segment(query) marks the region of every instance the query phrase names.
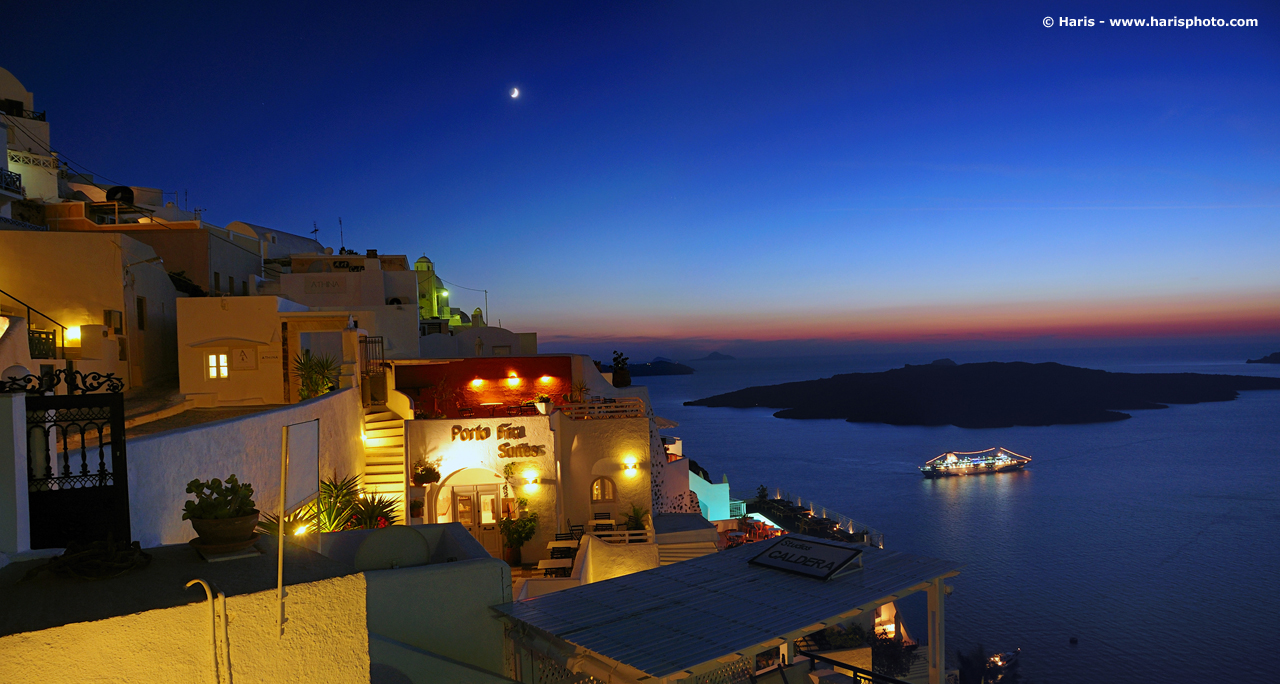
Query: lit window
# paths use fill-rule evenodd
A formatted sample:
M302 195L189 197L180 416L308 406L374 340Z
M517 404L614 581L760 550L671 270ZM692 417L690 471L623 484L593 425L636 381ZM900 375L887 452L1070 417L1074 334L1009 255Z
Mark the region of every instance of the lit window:
M208 375L209 379L228 378L228 358L227 354L210 354L207 356L208 366Z
M615 492L614 483L608 478L602 477L597 479L592 483L591 492L591 499L593 503L600 502L613 502L615 499Z

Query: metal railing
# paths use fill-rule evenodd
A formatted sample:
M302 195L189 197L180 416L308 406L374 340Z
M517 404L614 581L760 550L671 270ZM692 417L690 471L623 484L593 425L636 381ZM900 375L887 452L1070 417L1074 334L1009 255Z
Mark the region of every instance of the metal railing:
M29 344L29 351L32 359L56 359L57 347L56 333L52 331L28 330Z
M645 416L645 409L643 400L636 398L621 398L613 401L603 402L573 403L563 404L556 406L568 417L581 420L609 418L633 418Z
M367 376L381 372L385 366L384 345L384 338L380 336L367 336L360 338L362 365L361 374Z
M811 672L817 669L817 663L821 662L839 668L851 671L855 679L861 684L909 684L908 682L889 676L876 673L807 651L796 649L797 655L809 658Z
M16 194L22 195L25 199L25 190L22 183L21 175L11 171L0 169L0 189Z
M28 119L42 122L47 120L45 111L36 111L16 108L11 110L4 110L3 113L9 116Z
M23 301L0 289L0 295L4 295L28 310L26 320L29 333L30 354L33 358L50 359L59 357L58 351L65 345L66 333L66 327L42 312L35 309ZM32 313L39 315L60 329L62 342L60 345L56 336L56 331L43 331L32 329ZM51 353L47 356L37 356L37 349L42 354Z

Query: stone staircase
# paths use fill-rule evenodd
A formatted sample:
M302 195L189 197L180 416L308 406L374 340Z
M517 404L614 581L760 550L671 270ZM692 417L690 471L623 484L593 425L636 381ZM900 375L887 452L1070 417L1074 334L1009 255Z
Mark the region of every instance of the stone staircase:
M381 404L367 407L364 414L365 462L363 483L366 494L378 494L394 499L398 505L398 514L401 522L407 522L405 506L408 476L404 443L404 419Z

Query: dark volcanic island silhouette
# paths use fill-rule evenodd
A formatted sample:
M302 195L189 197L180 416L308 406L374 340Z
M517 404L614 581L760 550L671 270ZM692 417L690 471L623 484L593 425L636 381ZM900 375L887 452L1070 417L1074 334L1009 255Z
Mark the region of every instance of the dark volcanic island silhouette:
M951 425L967 428L989 428L1108 422L1130 418L1124 411L1165 408L1169 405L1234 400L1241 390L1280 389L1280 378L1193 374L1147 374L1115 373L1048 363L994 363L909 365L884 372L843 374L823 379L754 387L687 402L688 406L780 409L775 417L797 419L844 419L850 422L871 422L898 425Z

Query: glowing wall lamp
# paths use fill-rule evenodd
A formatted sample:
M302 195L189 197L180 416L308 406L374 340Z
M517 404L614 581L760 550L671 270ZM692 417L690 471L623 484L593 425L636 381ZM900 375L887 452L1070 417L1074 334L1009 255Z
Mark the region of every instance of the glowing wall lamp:
M553 378L548 375L544 375L539 378L539 383L548 383L552 382Z
M484 380L480 379L481 378L476 378L471 381L471 387L478 388L484 385Z
M523 490L528 493L537 492L539 482L537 470L528 469L522 472L522 478L524 481Z
M635 456L627 456L624 460L624 472L627 477L634 477L637 473L637 460Z
M65 333L65 341L79 341L81 338L81 330L79 326L67 327Z
M513 370L509 375L507 382L509 386L514 387L520 384L521 380Z

